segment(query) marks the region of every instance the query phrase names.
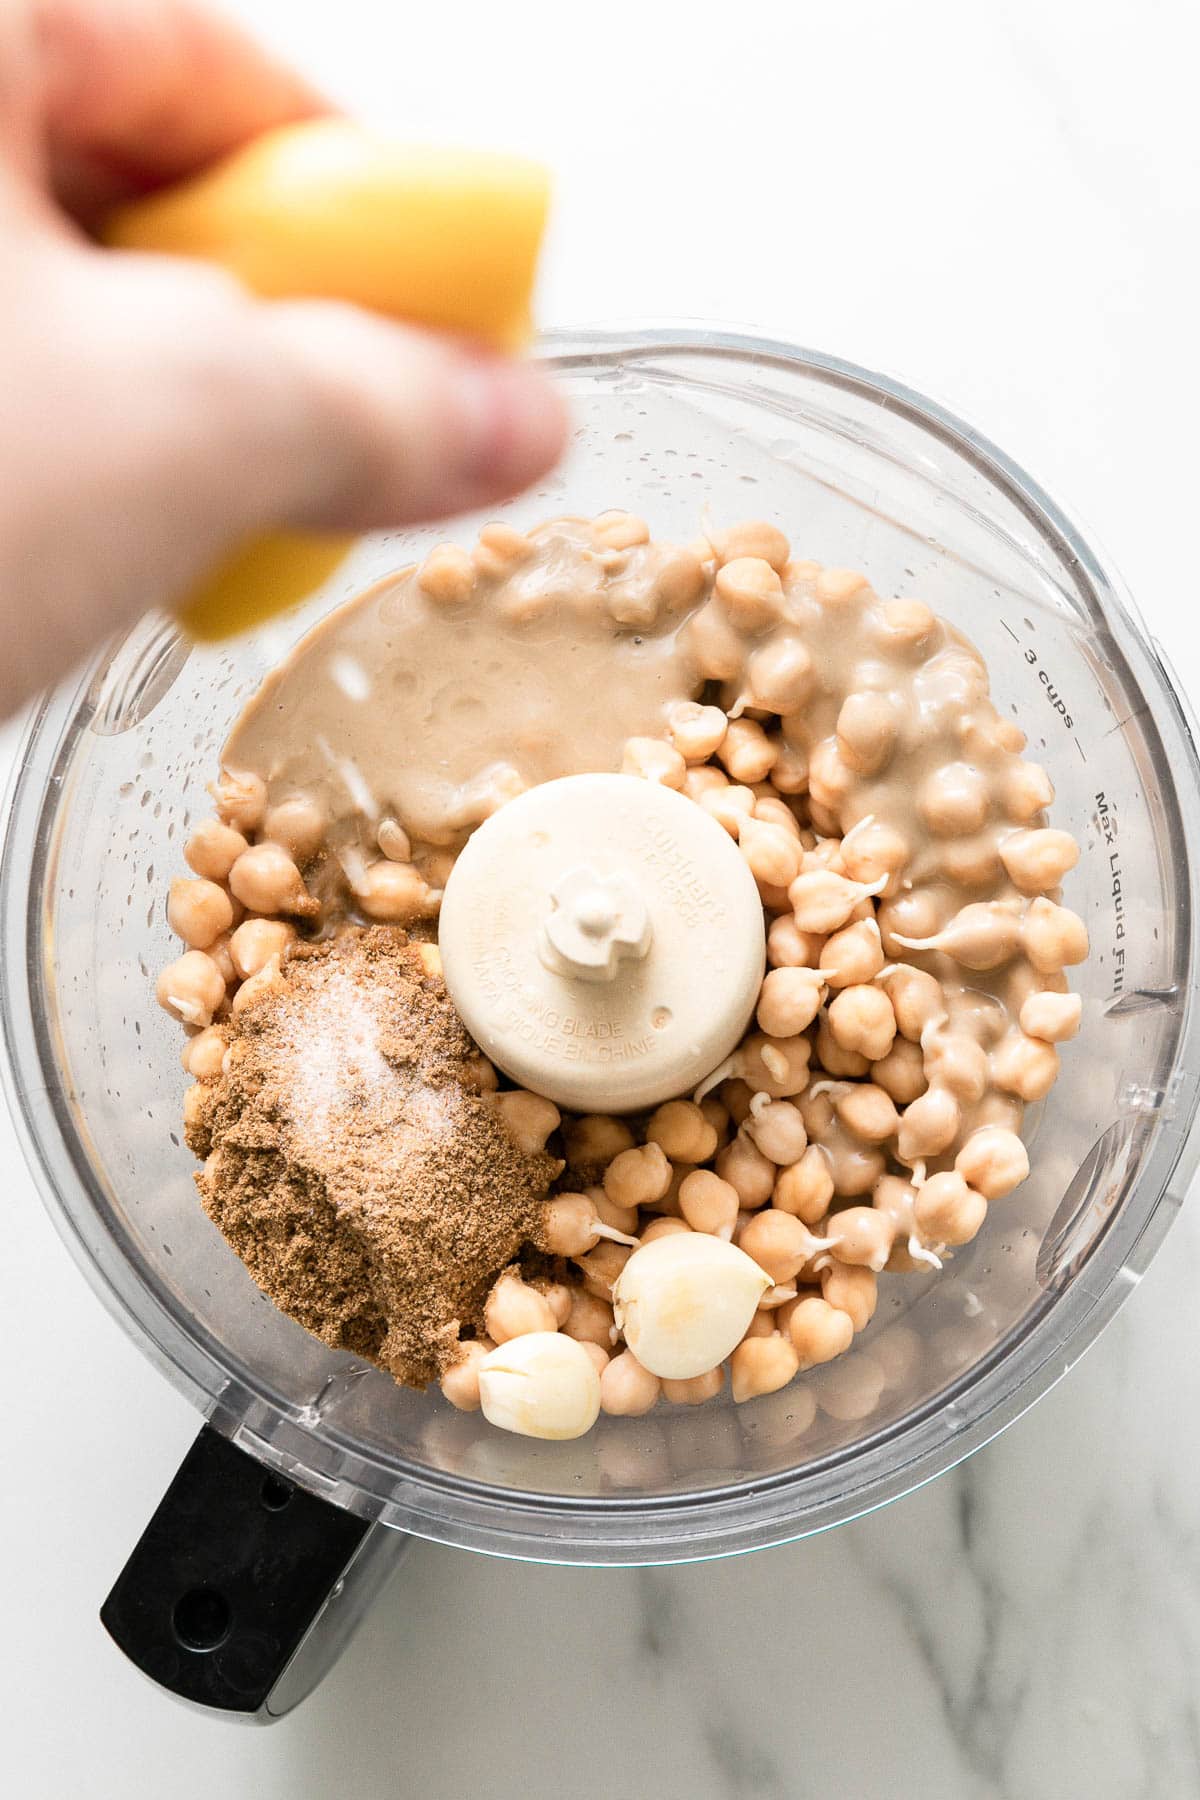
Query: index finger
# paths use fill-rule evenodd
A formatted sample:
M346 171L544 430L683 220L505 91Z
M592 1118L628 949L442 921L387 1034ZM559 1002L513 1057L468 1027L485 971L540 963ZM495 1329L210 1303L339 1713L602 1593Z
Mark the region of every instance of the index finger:
M264 130L331 110L329 102L301 75L273 56L231 20L189 0L34 0L32 15L41 125L50 174L62 203L87 225L111 206L196 171Z

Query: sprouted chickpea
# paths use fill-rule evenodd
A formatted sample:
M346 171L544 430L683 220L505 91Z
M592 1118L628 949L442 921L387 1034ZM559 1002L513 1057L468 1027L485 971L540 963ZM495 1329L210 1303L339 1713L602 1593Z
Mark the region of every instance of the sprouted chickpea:
M262 918L247 919L234 930L230 939L230 954L237 976L244 980L256 974L274 957L282 958L296 937L296 928L287 922Z
M982 1195L968 1186L961 1173L955 1170L930 1176L917 1191L914 1213L917 1232L924 1243L936 1248L962 1245L973 1239L985 1220L988 1202Z
M823 978L819 972L803 966L782 966L768 971L762 983L756 1017L761 1030L770 1037L783 1038L797 1035L807 1029L819 1011L825 990Z
M631 1351L625 1349L611 1359L600 1373L601 1408L606 1414L628 1417L640 1417L652 1410L661 1395L661 1381L641 1365Z
M625 745L621 772L677 789L683 789L687 768L684 758L677 748L661 739L649 737L631 737Z
M763 1207L770 1198L776 1181L776 1167L757 1147L743 1127L737 1135L716 1157L716 1173L737 1192L741 1208Z
M800 1159L807 1146L807 1135L802 1114L792 1102L785 1100L773 1100L764 1094L757 1094L751 1101L750 1114L745 1124L745 1130L760 1151L777 1167L790 1166Z
M672 745L688 765L703 764L718 751L726 733L727 721L725 713L718 707L690 701L676 703L669 713L668 720Z
M162 970L156 985L156 998L161 1006L186 1025L206 1027L212 1023L213 1014L225 999L226 985L223 975L213 960L201 950L190 950Z
M248 847L234 864L229 874L229 884L234 896L250 911L265 914L285 913L311 918L319 911L319 903L307 893L297 865L282 847L269 841Z
M1020 1028L1028 1035L1053 1044L1073 1038L1078 1032L1082 1015L1082 1000L1078 994L1043 991L1029 995L1022 1004L1019 1015Z

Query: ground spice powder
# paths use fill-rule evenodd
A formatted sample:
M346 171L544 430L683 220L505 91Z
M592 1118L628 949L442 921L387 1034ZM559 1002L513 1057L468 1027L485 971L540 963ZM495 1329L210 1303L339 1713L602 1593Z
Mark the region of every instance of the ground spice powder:
M206 1087L188 1133L189 1146L206 1161L196 1180L207 1212L271 1300L328 1344L376 1362L406 1384L422 1387L458 1359L460 1334L481 1330L483 1306L495 1278L534 1233L543 1200L562 1165L550 1156L520 1151L477 1086L478 1055L438 977L427 972L418 950L397 927L346 931L330 942L295 948L284 965L282 990L264 995L228 1021L227 1072Z

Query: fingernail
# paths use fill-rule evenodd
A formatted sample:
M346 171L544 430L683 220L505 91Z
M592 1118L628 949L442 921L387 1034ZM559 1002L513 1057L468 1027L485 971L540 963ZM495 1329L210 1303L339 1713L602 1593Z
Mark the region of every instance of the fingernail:
M565 437L566 415L563 400L544 375L528 364L487 358L462 358L455 369L451 385L458 420L462 476L465 482L483 494L506 492L525 485L555 462Z

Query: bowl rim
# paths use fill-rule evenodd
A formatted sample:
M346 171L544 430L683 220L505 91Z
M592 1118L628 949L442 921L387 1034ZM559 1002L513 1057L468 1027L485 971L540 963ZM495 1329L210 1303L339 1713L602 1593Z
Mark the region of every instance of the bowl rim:
M25 1159L57 1230L102 1301L149 1357L218 1429L300 1484L356 1513L436 1540L512 1557L587 1564L669 1562L729 1554L805 1536L875 1509L952 1467L1014 1421L1079 1358L1137 1283L1177 1213L1200 1155L1199 1079L1182 1106L1153 1113L1154 1145L1140 1181L1155 1190L1138 1211L1121 1205L1088 1257L1088 1273L1043 1307L1054 1312L1054 1331L1026 1324L1015 1347L1002 1339L988 1355L903 1419L799 1469L674 1495L588 1498L521 1492L382 1456L307 1410L284 1407L239 1367L122 1251L114 1232L94 1229L109 1210L67 1106L47 1011L44 899L53 875L53 817L73 750L90 717L86 696L94 661L76 684L47 695L30 711L10 778L0 859L0 1071ZM1117 634L1117 654L1152 705L1147 727L1161 742L1159 765L1172 786L1163 796L1178 816L1178 787L1200 797L1200 768L1190 715L1115 570L1082 527L1010 458L939 402L856 364L771 337L707 322L642 320L548 331L535 352L552 371L703 355L802 372L886 407L940 439L1001 489L1031 525L1069 554ZM1178 983L1183 1000L1176 1066L1200 1068L1193 989L1200 925L1200 873L1179 829L1191 905L1190 932L1180 933Z

